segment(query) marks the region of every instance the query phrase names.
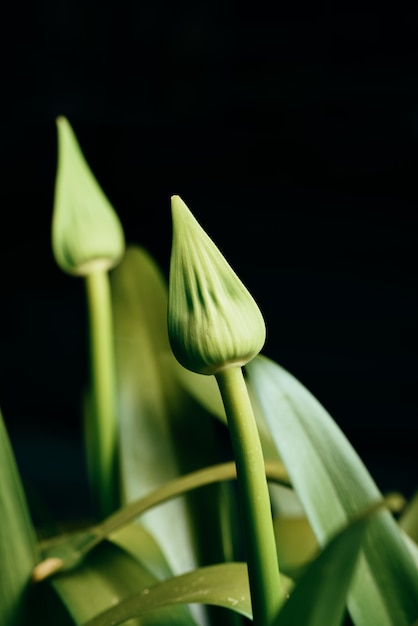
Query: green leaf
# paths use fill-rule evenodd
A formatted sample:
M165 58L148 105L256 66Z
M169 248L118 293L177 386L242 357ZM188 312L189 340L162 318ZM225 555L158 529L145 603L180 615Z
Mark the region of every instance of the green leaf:
M347 595L370 517L376 510L377 506L373 508L352 522L334 537L308 567L299 580L279 614L274 626L293 626L298 623L307 626L340 626L345 613Z
M169 345L167 330L167 288L162 274L148 253L139 247L133 246L128 249L122 262L111 276L114 313L116 361L118 375L117 388L117 403L119 419L121 484L122 501L126 503L142 497L161 485L208 462L214 462L213 453L215 442L211 440L212 421L189 396L173 375L173 367L176 362ZM154 509L143 518L142 523L154 536L164 551L175 574L197 565L199 559L193 537L196 514L188 500L178 499L169 504L165 510Z
M173 374L179 382L195 400L201 404L206 410L226 425L227 421L224 407L217 383L215 377L194 373L180 365L176 359L174 359L173 370Z
M135 595L121 602L104 613L89 621L85 626L116 626L134 617L142 615L161 607L172 607L177 604L185 604L196 603L209 604L231 609L247 617L251 617L251 606L247 570L245 563L228 563L201 568L148 587Z
M76 534L54 539L43 543L43 552L45 559L58 559L55 570L48 571L48 575L60 569L72 568L97 545L118 530L144 513L148 510L189 491L218 481L236 478L236 470L234 462L230 462L194 472L172 481L162 486L143 498L128 504L99 524ZM266 463L266 472L268 479L287 484L287 476L281 464L277 463ZM37 579L42 580L41 575Z
M109 534L107 539L123 549L137 560L141 564L145 567L159 580L171 577L172 573L160 547L151 534L139 523L131 523L125 525Z
M418 491L416 491L412 498L408 503L399 520L399 525L408 536L416 543L418 543Z
M401 530L402 536L405 542L405 544L418 570L418 546L415 542L415 541L411 539L409 535L404 532L402 528L399 530Z
M0 413L0 547L0 622L2 626L15 626L21 620L32 571L39 557L35 536L24 492L1 412Z
M120 421L120 458L123 502L130 502L147 494L160 485L193 470L217 463L221 460L218 438L219 427L206 405L199 402L179 380L182 369L174 357L169 344L167 328L167 287L161 272L147 252L139 247L133 246L128 249L121 264L112 274L117 369L118 373L118 413ZM170 503L165 510L154 509L143 518L144 525L154 536L164 551L173 573L180 573L200 564L204 565L225 560L228 543L225 539L225 530L218 506L220 486L214 485L205 490ZM219 390L215 387L219 402ZM196 375L194 380L204 378Z
M157 579L145 568L121 549L109 543L104 543L92 553L81 568L52 577L49 583L53 588L71 616L76 626L83 624L114 605L124 601L133 594L156 583ZM170 613L163 611L145 617L134 624L144 626L164 626L168 623L178 626L193 626L195 623L186 607L175 607Z
M220 420L223 424L227 424L225 411L218 385L214 376L209 376L195 373L180 366L178 362L174 359L173 375L189 394L193 398L212 415ZM263 417L260 413L256 413L256 417L259 434L265 460L272 461L279 461L280 459L270 433L267 425Z
M275 515L273 520L278 557L281 571L291 576L314 557L318 551L318 544L307 518L303 516L294 517Z
M177 454L170 436L171 406L181 402L177 386L170 381L165 363L174 360L170 350L166 327L167 292L164 280L153 260L144 249L129 246L123 260L111 277L114 315L116 358L118 377L118 411L120 418L120 454L122 495L125 502L138 498L161 484L178 476L179 472Z
M373 480L356 453L334 421L316 399L292 376L282 368L265 357L257 357L247 367L248 382L269 425L279 453L289 473L290 479L302 502L315 534L322 545L341 527L364 508L382 497ZM395 521L389 512L380 513L370 522L356 575L349 595L348 606L356 626L409 626L418 615L418 573Z

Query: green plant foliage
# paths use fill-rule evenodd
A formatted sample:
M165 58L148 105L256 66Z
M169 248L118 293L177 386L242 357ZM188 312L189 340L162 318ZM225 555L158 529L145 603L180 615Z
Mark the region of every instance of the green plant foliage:
M173 374L174 368L180 368L170 349L167 330L167 286L158 267L146 251L134 245L128 249L122 262L112 275L112 288L114 313L117 378L117 404L119 419L119 449L122 502L130 502L145 495L166 482L186 473L218 460L217 446L213 434L213 418L193 400ZM192 565L197 566L200 558L199 531L203 534L211 499L217 494L197 496L198 502L182 499L173 500L164 510L154 509L141 520L163 549L175 574L185 571ZM205 544L212 542L211 551L221 559L220 546L215 532L206 534Z
M146 614L150 611L166 606L173 607L177 604L204 603L231 609L247 617L251 617L251 606L248 582L247 566L243 563L228 563L201 568L193 571L156 584L145 589L108 610L104 613L89 621L85 626L116 626L123 623L131 618Z
M370 517L377 509L379 505L367 511L332 538L322 551L309 566L298 581L289 598L280 612L274 626L293 626L298 623L307 626L340 626L345 615L347 595Z
M182 367L175 361L176 367L173 368L173 374L186 391L192 397L213 416L217 417L220 421L226 425L226 419L225 410L216 380L214 376L208 376L194 373ZM279 462L280 458L275 445L273 441L267 423L259 411L256 416L258 430L265 460Z
M399 520L399 524L402 529L406 533L413 539L415 543L418 543L418 490L412 498L408 503Z
M407 547L415 563L418 571L418 492L416 492L406 506L399 520L399 525L402 532Z
M276 540L276 544L281 571L291 576L314 557L318 551L318 544L307 518L301 515L299 516L276 515L273 520Z
M123 603L129 596L155 584L157 580L150 571L142 566L126 552L118 547L107 542L96 548L89 557L83 566L71 572L63 573L51 579L50 583L66 608L76 626L80 626L97 615L115 605ZM194 620L185 606L173 607L171 612L163 611L132 622L132 626L165 626L168 622L176 626L194 626Z
M223 480L228 480L236 478L236 471L235 464L231 462L203 469L166 483L143 498L128 504L110 516L100 524L94 526L84 531L78 532L73 535L67 535L44 542L43 547L43 555L45 559L57 558L63 562L56 569L71 569L96 546L103 541L150 509L158 506L189 491ZM266 463L266 476L276 482L287 484L287 475L280 463Z
M293 484L302 502L319 542L324 545L334 532L371 503L381 498L381 494L360 459L336 424L316 399L292 376L282 368L265 357L258 357L247 366L248 382L270 427L273 438ZM356 626L409 626L418 614L418 574L395 521L388 512L380 513L370 522L356 574L349 595L348 606Z
M1 412L0 413L0 625L5 626L17 626L21 621L32 571L40 557L37 547L35 535L19 474Z
M257 305L216 247L178 196L172 196L173 236L169 286L151 256L137 245L126 248L121 223L87 164L67 119L58 117L58 163L51 239L56 262L66 273L85 276L89 304L92 377L86 400L85 440L93 500L99 504L99 523L86 522L75 531L37 540L7 433L0 413L0 626L185 626L240 626L253 618L255 626L341 626L347 609L355 626L418 626L418 507L416 494L397 521L382 507L382 495L354 450L325 409L295 378L271 360L257 355L265 340L265 326Z
M146 568L159 580L169 578L172 574L171 570L159 545L148 531L140 523L130 523L121 527L108 535L107 539L116 545L120 547L138 561L142 566Z

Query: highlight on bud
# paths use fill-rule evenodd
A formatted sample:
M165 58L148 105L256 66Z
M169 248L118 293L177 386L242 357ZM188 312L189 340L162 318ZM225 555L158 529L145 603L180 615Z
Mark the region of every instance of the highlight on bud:
M264 345L266 334L265 323L257 304L216 246L199 224L179 196L173 196L171 200L173 227L173 240L170 265L168 316L168 329L171 347L178 361L186 368L200 374L214 374L230 366L243 366L257 355Z
M125 245L123 229L115 211L98 183L84 157L71 126L65 117L58 117L57 121L58 137L58 158L52 226L52 244L54 256L57 263L65 272L76 275L86 275L96 270L108 270L115 266L123 256Z

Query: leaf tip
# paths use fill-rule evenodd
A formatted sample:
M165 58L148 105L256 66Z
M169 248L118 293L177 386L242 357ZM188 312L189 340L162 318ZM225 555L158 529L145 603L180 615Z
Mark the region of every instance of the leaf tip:
M55 557L50 557L37 564L33 570L32 575L32 582L37 583L49 577L53 574L60 570L63 564L63 560L59 558Z

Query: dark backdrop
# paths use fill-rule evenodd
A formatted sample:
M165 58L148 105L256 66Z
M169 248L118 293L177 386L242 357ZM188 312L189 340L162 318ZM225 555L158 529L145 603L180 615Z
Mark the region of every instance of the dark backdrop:
M409 496L416 486L416 458L417 303L415 267L418 152L417 9L369 7L367 3L292 3L274 10L266 3L72 2L46 0L28 7L9 7L2 23L1 180L2 343L1 404L27 486L43 487L49 507L64 513L82 501L84 470L81 454L79 396L87 375L83 283L62 274L55 266L49 245L56 158L55 116L62 114L69 118L92 168L121 217L128 240L146 245L167 273L171 239L170 194L180 193L260 303L267 322L269 336L264 352L296 375L323 402L358 450L383 490L399 488ZM66 483L65 497L56 489L59 481ZM63 379L74 381L71 391Z

